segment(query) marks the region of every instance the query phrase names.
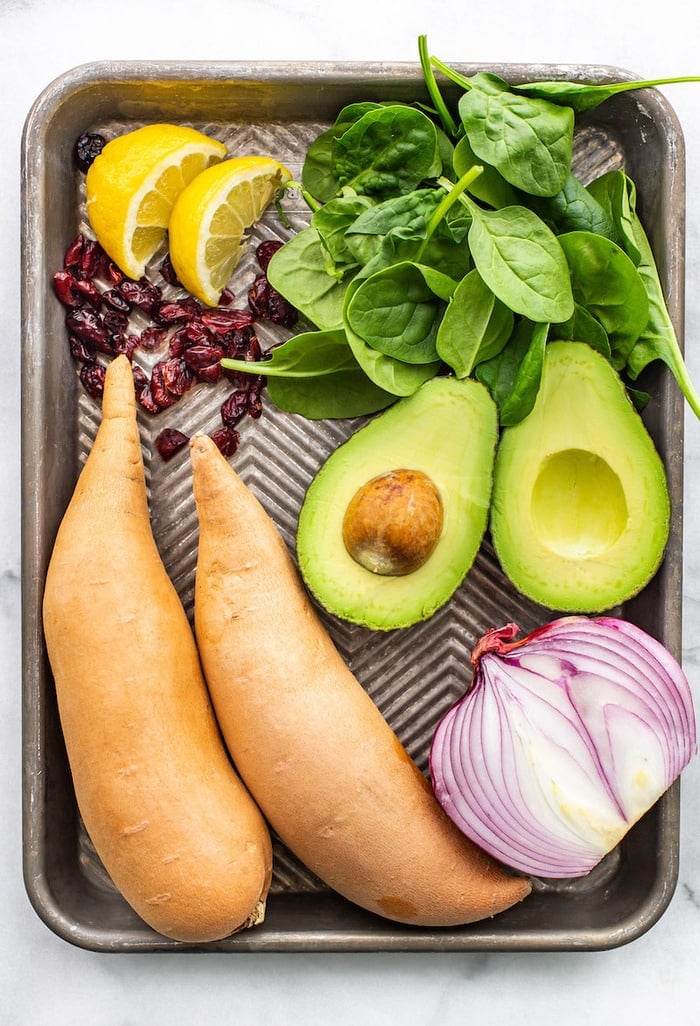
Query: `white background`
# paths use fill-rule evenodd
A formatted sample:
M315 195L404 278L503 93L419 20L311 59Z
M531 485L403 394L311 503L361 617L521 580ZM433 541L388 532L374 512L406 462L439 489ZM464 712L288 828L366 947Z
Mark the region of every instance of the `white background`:
M556 1024L697 1022L700 993L700 759L690 765L683 778L680 881L669 910L645 936L618 950L594 953L524 954L106 955L82 951L55 937L36 916L26 897L21 874L20 635L20 322L19 299L20 141L23 122L34 99L52 79L75 65L104 59L357 60L416 60L416 36L426 31L432 52L447 60L612 64L648 77L700 73L696 0L668 0L648 7L632 0L587 0L586 4L546 0L515 3L414 2L288 0L239 2L220 0L0 0L0 381L0 456L3 482L0 503L0 845L0 1022L9 1026L136 1026L183 1026L191 1023L344 1024L480 1024L517 1022L523 1026ZM665 88L685 131L687 158L686 351L692 375L700 382L700 87L699 83ZM686 416L684 664L700 704L700 425Z

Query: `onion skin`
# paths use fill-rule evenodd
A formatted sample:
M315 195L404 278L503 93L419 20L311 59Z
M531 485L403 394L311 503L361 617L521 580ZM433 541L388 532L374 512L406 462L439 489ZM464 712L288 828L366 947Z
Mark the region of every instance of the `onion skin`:
M583 876L591 870L670 786L697 751L696 725L691 690L680 666L659 642L628 621L611 617L571 616L556 620L517 640L518 627L513 623L486 633L473 650L474 677L469 691L445 714L434 733L430 761L432 784L440 804L465 835L502 862L526 874L550 878Z

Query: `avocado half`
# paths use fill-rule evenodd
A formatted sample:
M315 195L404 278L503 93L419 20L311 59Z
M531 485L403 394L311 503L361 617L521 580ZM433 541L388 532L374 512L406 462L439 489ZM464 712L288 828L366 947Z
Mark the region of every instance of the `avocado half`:
M494 546L504 572L519 591L543 605L566 612L592 613L609 609L637 594L650 580L660 565L668 538L670 521L670 504L664 465L637 411L630 402L621 379L606 359L583 342L552 342L546 347L542 384L533 410L522 422L503 431L496 458L490 527Z
M330 455L308 488L300 514L297 533L297 557L301 573L312 595L331 613L347 621L380 630L403 628L428 618L451 597L471 567L487 527L498 426L497 409L486 388L474 380L437 376L365 425ZM343 538L343 522L349 505L358 491L375 478L400 470L416 471L427 476L437 489L442 505L442 527L433 550L423 565L409 573L393 576L368 570L350 555Z

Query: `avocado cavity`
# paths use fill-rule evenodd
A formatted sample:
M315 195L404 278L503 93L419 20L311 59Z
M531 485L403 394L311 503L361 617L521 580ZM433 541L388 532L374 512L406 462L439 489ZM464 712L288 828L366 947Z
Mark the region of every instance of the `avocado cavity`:
M522 422L503 431L497 454L490 526L495 549L505 573L520 592L547 607L569 612L592 613L609 609L637 594L649 581L660 564L669 535L670 507L664 466L639 415L630 402L619 375L603 356L581 342L550 342L545 351L542 383L533 410Z
M498 430L496 406L484 386L473 380L437 376L369 422L330 455L309 487L299 516L296 551L302 576L313 595L331 613L351 622L381 630L407 627L429 617L450 599L470 568L479 549L487 524Z

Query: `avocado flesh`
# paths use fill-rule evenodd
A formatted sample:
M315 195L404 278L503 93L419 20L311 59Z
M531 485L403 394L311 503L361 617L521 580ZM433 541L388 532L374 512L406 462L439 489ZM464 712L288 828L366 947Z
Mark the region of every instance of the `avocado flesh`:
M487 526L498 427L496 407L485 387L472 379L434 378L365 425L329 456L309 487L300 513L297 535L297 556L301 573L312 595L331 613L347 621L379 630L403 628L428 618L452 596L474 561ZM382 576L364 568L350 556L344 545L342 531L345 512L355 493L372 479L396 469L422 470L437 487L443 506L443 528L433 552L420 568L404 576Z
M496 459L490 528L494 547L504 572L520 592L547 607L567 612L591 613L607 610L638 593L652 578L662 559L669 533L670 505L664 466L642 421L629 399L619 376L603 356L580 342L551 342L546 349L542 384L533 410L522 422L503 431Z

